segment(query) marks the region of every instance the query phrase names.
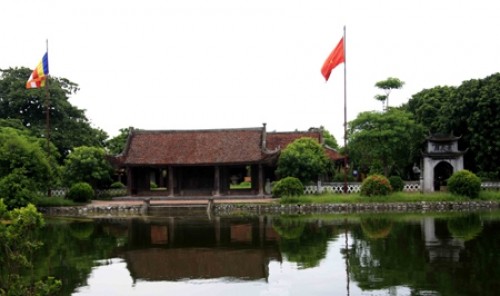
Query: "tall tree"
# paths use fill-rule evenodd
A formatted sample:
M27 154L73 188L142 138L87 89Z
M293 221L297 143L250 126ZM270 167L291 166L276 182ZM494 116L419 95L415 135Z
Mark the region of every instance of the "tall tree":
M405 83L398 78L390 77L385 80L380 81L375 84L376 87L383 90L385 94L384 95L380 95L380 94L375 96L375 99L381 101L384 107L384 103L385 101L385 105L384 109L387 110L389 106L389 98L390 94L393 89L401 89Z
M450 102L455 95L456 91L456 87L440 86L429 89L425 89L413 95L407 104L403 105L403 109L413 114L416 121L421 124L431 133L450 133L449 126L448 126L450 118L448 113L446 110Z
M484 78L465 81L457 87L438 86L428 90L424 90L414 95L403 108L412 113L416 121L422 124L430 133L452 133L457 136L461 136L459 143L459 149L469 149L464 157L466 169L494 178L500 179L500 134L497 132L500 128L500 72Z
M349 135L350 141L348 147L349 148L351 161L361 168L365 172L374 172L383 173L387 176L394 172L397 172L404 177L403 170L411 165L424 138L424 130L422 126L414 121L410 113L396 109L390 109L385 113L375 112L363 112L359 114L357 118L349 123Z
M500 133L497 132L500 130L500 73L496 73L483 79L475 79L463 82L457 89L456 95L452 96L446 109L446 113L449 114L448 129L452 131L457 135L462 135L464 148L469 148L470 151L468 156L474 158L474 163L468 163L477 171L485 173L492 173L498 178L500 178Z
M76 93L79 89L78 85L64 78L49 77L51 140L56 146L63 157L67 155L72 148L85 145L103 147L107 135L103 130L93 128L85 115L85 111L74 106L69 101L69 96ZM0 119L17 119L21 121L24 126L31 130L35 137L46 137L46 118L45 109L47 97L44 89L25 89L25 85L26 81L31 74L31 70L26 68L10 68L6 70L0 70Z

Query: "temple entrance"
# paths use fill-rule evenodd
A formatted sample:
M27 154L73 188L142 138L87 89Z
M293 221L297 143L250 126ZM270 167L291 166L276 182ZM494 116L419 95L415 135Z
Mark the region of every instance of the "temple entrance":
M434 135L427 139L426 147L422 154L423 158L422 187L424 192L442 191L446 189L448 178L455 172L463 169L463 154L467 151L462 151L458 150L458 142L459 138L449 135Z
M448 179L453 173L453 168L451 164L445 161L441 161L441 162L437 164L434 168L434 191L440 191L445 188L446 188Z

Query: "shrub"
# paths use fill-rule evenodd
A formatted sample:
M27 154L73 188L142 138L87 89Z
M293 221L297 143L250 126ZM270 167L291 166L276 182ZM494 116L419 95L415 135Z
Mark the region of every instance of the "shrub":
M70 189L67 195L67 198L72 200L75 202L87 202L91 200L94 196L94 192L92 188L89 183L83 182L78 182L80 183L75 183Z
M404 187L404 183L401 177L397 176L393 176L389 177L389 182L394 192L396 192L403 191Z
M481 182L480 178L473 173L467 170L462 170L457 172L456 172L448 179L447 183L449 191L453 194L464 196L471 198L478 198L481 187Z
M280 180L275 183L272 189L272 193L274 197L282 197L297 196L302 195L304 191L304 187L299 179L294 177L287 177Z
M126 188L126 186L121 182L118 181L113 183L110 186L110 188L115 189L119 189Z
M369 176L363 181L360 194L363 196L382 196L390 194L392 192L392 188L389 181L385 176L377 174Z

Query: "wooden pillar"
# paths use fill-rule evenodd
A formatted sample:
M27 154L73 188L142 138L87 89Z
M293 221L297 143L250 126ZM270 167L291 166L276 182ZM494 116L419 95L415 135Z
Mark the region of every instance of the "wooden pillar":
M258 167L258 195L260 196L264 196L264 177L263 168L262 164L259 164Z
M133 189L133 176L132 169L129 167L127 167L127 193L130 197L132 195Z
M214 191L213 195L216 196L220 196L220 168L219 166L215 166L214 169Z
M173 197L174 195L174 170L172 166L168 166L168 187L168 195L169 197Z

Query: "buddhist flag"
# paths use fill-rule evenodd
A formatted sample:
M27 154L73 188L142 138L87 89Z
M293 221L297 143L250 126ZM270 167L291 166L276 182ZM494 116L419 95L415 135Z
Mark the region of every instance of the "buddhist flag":
M48 58L48 53L45 53L42 59L37 66L33 71L28 80L26 83L26 87L27 89L36 88L40 88L45 86L46 80L49 73Z
M321 72L324 77L327 82L328 80L332 70L337 66L342 63L345 62L344 45L344 38L342 38L339 42L335 48L328 57L324 63L322 67Z

